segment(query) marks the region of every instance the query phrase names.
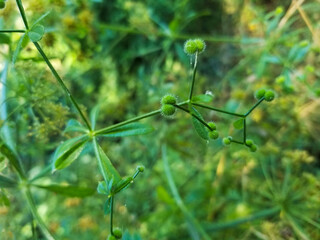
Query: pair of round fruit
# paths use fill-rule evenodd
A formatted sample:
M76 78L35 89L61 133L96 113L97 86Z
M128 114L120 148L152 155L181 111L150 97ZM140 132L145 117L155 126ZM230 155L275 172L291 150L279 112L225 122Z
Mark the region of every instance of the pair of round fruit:
M113 234L110 234L107 239L108 240L118 240L122 238L122 233L121 229L117 228L113 230Z

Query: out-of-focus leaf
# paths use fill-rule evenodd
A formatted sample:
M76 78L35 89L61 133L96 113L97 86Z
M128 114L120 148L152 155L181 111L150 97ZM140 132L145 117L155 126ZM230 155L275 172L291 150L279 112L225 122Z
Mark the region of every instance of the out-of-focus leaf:
M108 183L105 181L100 181L98 185L97 190L99 194L103 194L108 196L110 194L112 187L113 183L113 179L111 179Z
M10 206L10 201L8 197L7 196L4 191L0 191L0 205L3 204L8 207Z
M99 114L100 106L101 105L97 105L91 110L90 114L90 118L91 124L93 126L91 126L94 131L95 128L97 119Z
M202 94L198 95L192 97L192 102L201 102L208 103L212 101L213 100L213 96L208 94Z
M105 137L122 137L139 135L146 134L151 132L154 130L153 127L145 124L139 123L130 123L132 124L127 124L127 125L112 129L113 130L107 130L106 132L102 132L101 135Z
M10 37L6 34L0 33L0 44L10 44Z
M107 156L103 150L98 144L95 138L93 140L94 149L96 157L97 158L100 170L106 182L111 182L109 181L113 180L113 184L117 184L121 179L121 177L117 170L115 169L110 160Z
M237 120L233 123L234 128L238 129L242 129L244 126L244 120L245 119L241 118Z
M20 38L16 47L15 51L13 52L12 61L13 65L15 63L22 48L24 48L29 39L28 35L26 33L24 34L23 34Z
M0 139L0 151L9 161L15 169L16 170L18 171L21 176L25 176L24 175L21 164L20 163L17 157L11 149L6 145L2 139Z
M205 140L208 140L208 131L207 131L205 126L195 117L192 117L192 121L194 128L200 137ZM200 119L203 120L203 118L201 114L190 104L189 105L189 110L191 113L192 114L196 116Z
M36 25L51 13L51 11L49 11L47 12L41 16L33 23L32 27Z
M52 185L32 185L39 188L40 188L59 194L72 197L85 197L93 195L96 191L94 188L81 187L77 186L73 186L69 185L69 186L54 184L50 184Z
M72 120L69 120L65 129L64 132L78 132L87 133L87 129L78 121L74 119L70 119Z
M0 174L0 188L13 188L17 186L17 183L13 180L4 176L5 175Z
M36 42L41 40L45 32L45 30L44 26L40 24L38 24L34 25L28 32L28 35L31 41Z
M104 211L105 215L109 214L111 210L111 198L109 197L106 201L104 205Z
M54 155L53 160L53 170L59 170L64 168L70 165L73 161L77 159L77 158L81 153L84 148L86 143L88 139L86 135L82 135L82 136L71 139L68 140L62 143L57 149Z

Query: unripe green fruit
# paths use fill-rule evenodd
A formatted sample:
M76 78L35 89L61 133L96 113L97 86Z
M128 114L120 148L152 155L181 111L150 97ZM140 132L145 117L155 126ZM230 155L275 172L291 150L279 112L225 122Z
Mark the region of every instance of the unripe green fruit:
M258 147L254 144L250 146L250 151L252 152L256 152L257 148Z
M275 95L275 94L272 90L268 90L264 95L266 101L270 102L274 99Z
M232 136L229 136L227 137L231 142L233 138L232 137Z
M224 145L230 145L231 144L231 140L228 138L223 138L223 141Z
M121 239L122 237L122 230L118 228L117 228L113 230L113 234L116 238L117 239Z
M212 130L216 130L216 124L213 122L209 122L208 125Z
M246 145L250 147L251 146L253 145L253 140L249 139L246 140Z
M107 239L108 240L117 240L116 237L110 234Z
M190 39L186 41L184 45L184 50L186 54L190 55L194 55L196 52L201 53L205 50L205 42L201 39L196 39L192 40Z
M176 109L173 105L167 104L163 104L161 108L161 112L163 116L168 117L170 117L175 113Z
M195 43L197 47L198 53L202 53L205 49L206 45L204 41L201 39L195 39L194 42Z
M139 172L144 172L145 167L143 166L138 166L137 169Z
M256 91L255 94L256 99L258 99L258 100L265 96L266 90L264 89L260 89Z
M214 130L210 132L209 133L209 138L212 139L216 139L220 136L219 135L218 131Z
M175 96L168 94L164 96L163 96L161 100L161 104L163 105L164 104L176 104L177 100Z

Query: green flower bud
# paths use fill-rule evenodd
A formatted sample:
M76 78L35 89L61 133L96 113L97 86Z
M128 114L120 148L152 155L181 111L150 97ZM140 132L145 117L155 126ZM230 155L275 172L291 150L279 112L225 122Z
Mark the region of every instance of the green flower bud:
M271 90L269 90L265 92L264 96L266 101L270 102L274 99L275 95L275 93Z
M168 117L172 117L174 114L176 110L176 109L173 105L167 104L163 104L161 108L161 112L163 116Z
M176 104L177 100L176 97L170 94L166 94L168 95L163 96L161 100L161 104L163 105L164 104Z
M208 125L212 130L216 130L216 124L213 122L209 122Z
M117 228L113 230L113 234L116 238L117 239L121 239L122 237L122 230L119 228Z
M109 234L107 240L117 240L116 237L110 234L110 236Z
M139 172L144 172L145 167L143 166L138 166L137 169Z
M205 42L201 39L195 39L194 42L196 44L198 53L201 53L205 50L206 46Z
M266 90L264 89L260 89L256 91L255 94L255 98L259 100L260 99L263 97L264 97Z
M250 146L250 151L252 152L256 152L257 148L258 147L254 144Z
M212 139L216 139L220 136L219 135L218 131L214 130L210 132L209 133L209 138Z
M186 54L190 55L194 55L196 52L201 53L204 51L206 46L204 41L201 39L196 39L192 40L190 39L186 41L184 45L184 50Z
M251 146L253 145L253 140L249 139L246 140L246 145L250 147Z
M223 141L224 145L230 145L231 144L231 140L227 137L228 138L223 138Z

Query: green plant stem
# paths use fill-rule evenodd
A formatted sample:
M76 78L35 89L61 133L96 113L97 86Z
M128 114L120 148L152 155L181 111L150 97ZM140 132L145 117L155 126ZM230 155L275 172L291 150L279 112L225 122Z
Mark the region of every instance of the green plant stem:
M70 100L77 110L82 119L85 123L89 131L92 131L90 124L82 112L78 104L67 87L66 86L61 78L58 74L53 66L45 54L40 46L37 42L33 42L39 52L47 64L55 78L56 78L58 82L66 93Z
M118 127L119 127L135 122L146 118L154 116L161 113L161 109L157 110L141 115L116 124L94 131L94 135L97 136L105 133L106 132ZM184 105L188 103L188 101L185 101L175 105L178 106Z
M216 108L206 105L198 103L192 102L191 101L192 105L193 105L204 108L219 112L224 113L230 115L241 117L245 117L245 115L241 114L234 113L220 109Z
M231 141L231 142L243 145L245 143L240 141L234 140L233 139L229 141Z
M185 216L193 225L197 230L201 236L201 239L209 240L211 239L200 224L199 223L188 210L186 206L184 204L180 196L176 186L173 179L170 169L167 157L166 149L166 145L162 145L162 157L164 169L168 182L171 191L175 201L177 205L182 212Z
M280 207L274 207L274 208L263 210L259 212L244 218L239 219L232 221L224 223L208 224L205 227L207 231L213 231L211 232L220 231L229 228L233 228L241 224L242 224L253 221L258 219L270 217L275 215L279 213L280 211Z
M16 2L18 6L20 13L21 16L23 20L25 26L28 31L29 28L28 23L25 13L21 0L16 0Z
M26 31L24 30L20 30L8 29L6 30L0 30L0 33L23 33Z
M27 185L22 191L23 192L25 196L29 207L41 230L45 237L49 240L53 240L56 239L52 236L44 222L38 213L35 203L29 188Z
M132 179L134 179L139 175L140 171L138 170L137 170L132 177Z
M265 101L265 98L263 97L248 111L248 112L244 115L245 117L249 115L264 99Z
M193 92L194 86L196 73L197 67L198 56L198 52L196 52L195 55L195 60L193 68L192 81L192 82L190 89L189 96L189 100L190 102L193 94Z
M246 118L243 118L243 125L244 123L243 130L243 141L245 145L246 143L246 133L247 129L246 124Z
M114 203L114 196L113 194L110 198L110 234L113 235L113 215L114 205L113 207Z
M181 110L182 110L187 113L191 115L191 116L195 118L200 122L211 131L213 131L213 129L203 120L194 114L192 113L188 110L178 105L173 105L176 107Z

